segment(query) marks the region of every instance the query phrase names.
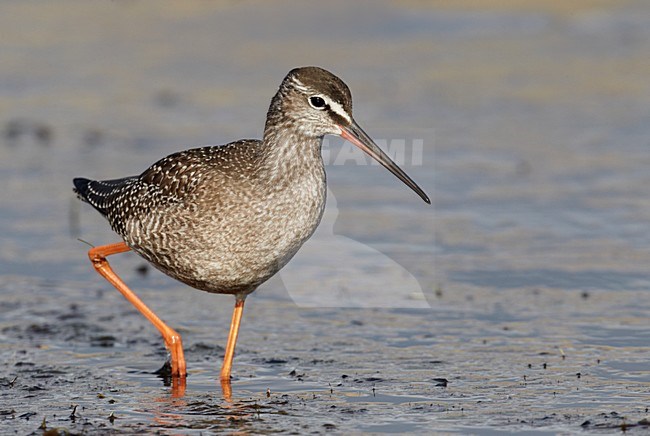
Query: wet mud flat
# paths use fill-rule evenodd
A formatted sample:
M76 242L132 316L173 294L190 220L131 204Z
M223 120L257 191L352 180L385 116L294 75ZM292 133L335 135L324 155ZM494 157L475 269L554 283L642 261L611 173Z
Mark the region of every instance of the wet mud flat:
M225 432L278 433L436 432L486 434L517 432L540 434L601 433L647 434L650 402L650 272L648 145L650 11L645 1L550 2L472 2L333 2L279 9L270 3L142 2L9 2L0 4L0 274L0 434L113 433L207 434ZM305 247L283 272L248 298L235 362L231 401L225 400L217 379L233 303L232 298L193 291L157 273L132 254L117 256L110 263L146 303L183 336L189 372L184 394L155 373L168 357L157 332L91 269L82 240L98 245L116 240L104 221L71 195L72 177L112 178L139 173L158 158L183 148L260 136L269 99L290 67L319 64L339 74L353 89L356 116L372 137L396 151L406 143L405 169L433 197L428 209L381 169L350 157L342 143L328 147L329 204L315 245ZM419 159L409 151L421 143Z
M181 395L154 373L167 357L158 335L118 295L102 285L94 292L69 291L81 284L56 285L42 281L4 278L2 287L15 297L3 301L0 397L1 433L40 434L42 427L75 433L157 432L164 434L231 431L272 432L410 432L437 431L488 433L490 428L508 432L531 431L550 434L585 430L606 433L625 431L635 435L648 432L648 373L645 345L647 327L641 318L627 328L619 327L620 316L631 322L630 312L649 310L638 305L639 293L618 293L615 300L602 293L585 294L547 289L525 290L500 295L467 289L447 298L443 289L434 310L338 309L306 309L296 307L283 291L271 288L251 299L236 361L231 400L225 401L217 380L230 309L220 296L199 297L203 294L170 285L161 291L162 306L174 304L169 295L180 292L181 305L196 317L214 321L190 323L182 314L168 314L184 336L189 370L186 391ZM147 288L148 279L140 280L144 297L161 289ZM74 295L75 304L60 297ZM477 304L491 309L477 311Z

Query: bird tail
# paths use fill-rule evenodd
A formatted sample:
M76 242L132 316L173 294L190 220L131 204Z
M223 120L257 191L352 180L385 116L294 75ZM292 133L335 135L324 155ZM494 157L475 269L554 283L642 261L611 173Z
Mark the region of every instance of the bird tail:
M74 186L73 191L81 201L88 202L88 195L90 183L93 182L89 179L83 178L74 178L73 181Z
M129 186L139 178L136 176L117 179L100 181L83 178L77 178L73 179L74 188L73 190L81 200L91 205L103 215L106 216L113 205L115 198L120 196Z

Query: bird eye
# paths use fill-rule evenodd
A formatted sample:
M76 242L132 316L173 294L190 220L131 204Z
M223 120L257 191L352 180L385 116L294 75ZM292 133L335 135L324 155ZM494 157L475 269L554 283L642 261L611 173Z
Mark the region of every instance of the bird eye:
M325 100L321 97L319 96L313 96L309 98L309 102L311 106L315 108L320 110L325 108L326 104Z

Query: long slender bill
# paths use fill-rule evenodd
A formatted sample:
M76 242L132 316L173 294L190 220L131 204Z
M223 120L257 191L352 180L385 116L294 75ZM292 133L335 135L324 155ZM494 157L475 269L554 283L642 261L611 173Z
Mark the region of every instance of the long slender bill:
M339 125L341 132L340 136L355 145L376 160L420 196L426 203L431 204L430 199L418 185L393 161L385 154L363 130L354 120L349 126L345 126Z

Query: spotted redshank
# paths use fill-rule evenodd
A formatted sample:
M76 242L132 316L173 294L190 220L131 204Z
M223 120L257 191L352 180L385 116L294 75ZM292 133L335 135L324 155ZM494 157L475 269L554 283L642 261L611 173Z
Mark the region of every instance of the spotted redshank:
M161 159L138 176L102 181L74 178L75 193L104 216L123 242L90 248L88 255L95 269L116 288L159 330L170 353L172 376L183 378L187 372L180 335L154 314L111 269L106 256L133 250L165 274L197 289L213 293L234 295L236 301L220 377L222 381L229 381L238 333L246 297L283 267L315 230L323 213L326 194L326 177L320 149L324 135L338 135L357 146L389 170L428 203L429 199L422 189L379 148L353 119L351 94L344 82L330 72L317 67L295 68L285 77L270 104L262 140L242 140L219 146L209 146L178 152Z

